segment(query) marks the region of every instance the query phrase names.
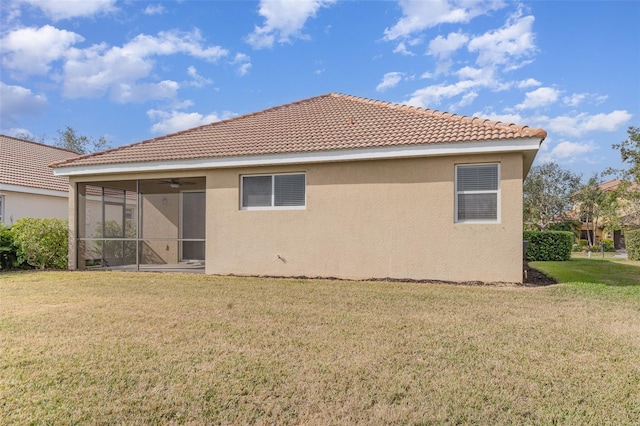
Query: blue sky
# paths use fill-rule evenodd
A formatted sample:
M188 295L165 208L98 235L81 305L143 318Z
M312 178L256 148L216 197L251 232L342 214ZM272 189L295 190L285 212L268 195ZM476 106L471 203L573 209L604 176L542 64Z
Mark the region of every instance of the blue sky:
M401 0L397 1L301 0L223 1L1 0L0 60L0 133L11 135L24 131L51 143L57 131L67 125L90 137L105 136L117 146L326 93L335 92L544 128L549 133L536 162L552 160L585 176L620 165L619 155L610 146L625 139L628 125L640 126L640 1L549 1Z

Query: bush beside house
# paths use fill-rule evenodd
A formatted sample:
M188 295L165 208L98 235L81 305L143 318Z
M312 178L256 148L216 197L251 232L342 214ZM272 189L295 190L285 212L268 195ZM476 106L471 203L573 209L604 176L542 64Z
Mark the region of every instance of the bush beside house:
M68 248L68 226L66 220L54 218L21 218L10 228L3 228L2 237L3 258L2 267L19 267L26 264L39 269L52 268L66 269L68 264L67 258Z
M17 249L13 242L13 238L10 227L0 223L0 270L7 269L16 268L20 266L17 260Z
M571 232L561 231L524 231L523 235L524 240L528 242L525 257L526 261L564 261L570 259L573 245L573 240L574 236Z
M630 260L640 260L640 229L634 230L625 232L625 237L627 253Z

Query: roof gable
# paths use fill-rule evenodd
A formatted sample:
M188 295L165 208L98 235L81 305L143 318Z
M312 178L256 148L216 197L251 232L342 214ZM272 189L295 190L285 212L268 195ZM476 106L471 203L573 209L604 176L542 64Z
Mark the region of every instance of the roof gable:
M68 192L68 177L54 176L53 172L49 167L50 163L63 161L79 155L75 152L47 145L6 136L0 134L0 185L7 185Z
M547 135L544 130L447 113L438 111L367 99L335 93L330 93L230 119L209 124L130 145L66 160L52 165L52 167L84 166L200 159L349 150L472 142L510 140L528 138L544 139Z

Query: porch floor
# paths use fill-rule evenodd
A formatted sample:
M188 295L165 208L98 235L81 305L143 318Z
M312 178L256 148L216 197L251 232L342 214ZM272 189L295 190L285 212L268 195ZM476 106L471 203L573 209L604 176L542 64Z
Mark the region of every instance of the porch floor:
M103 266L89 267L86 269L97 270L104 270L140 272L166 272L191 273L204 274L205 270L205 266L204 262L183 262L175 264L151 264L139 265L139 269L135 264L112 266Z

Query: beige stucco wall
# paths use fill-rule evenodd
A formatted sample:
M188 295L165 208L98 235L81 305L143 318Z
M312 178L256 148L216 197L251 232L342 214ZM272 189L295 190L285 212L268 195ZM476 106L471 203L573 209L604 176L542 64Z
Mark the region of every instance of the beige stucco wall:
M4 197L4 223L9 224L15 223L19 219L24 217L53 218L67 219L68 211L68 201L67 197L63 197L33 194L1 190L0 195Z
M213 274L328 277L364 279L384 277L457 281L495 281L518 282L522 281L522 154L503 154L344 162L300 165L191 171L183 176L207 176L206 273ZM500 222L491 224L454 223L454 184L455 164L500 162ZM305 210L240 210L239 184L242 173L305 172L307 181ZM163 177L161 173L112 175L109 179L145 179ZM101 180L103 176L71 178L71 187L78 181ZM75 246L70 247L70 267L75 268Z
M355 278L359 279L384 277L460 281L474 280L519 282L522 278L522 156L517 154L463 157L450 157L315 164L296 166L212 170L207 173L207 219L206 272L212 274L232 274ZM501 162L501 222L494 224L472 224L454 223L454 183L455 163ZM239 208L239 180L242 173L307 172L307 204L305 210L247 211Z

